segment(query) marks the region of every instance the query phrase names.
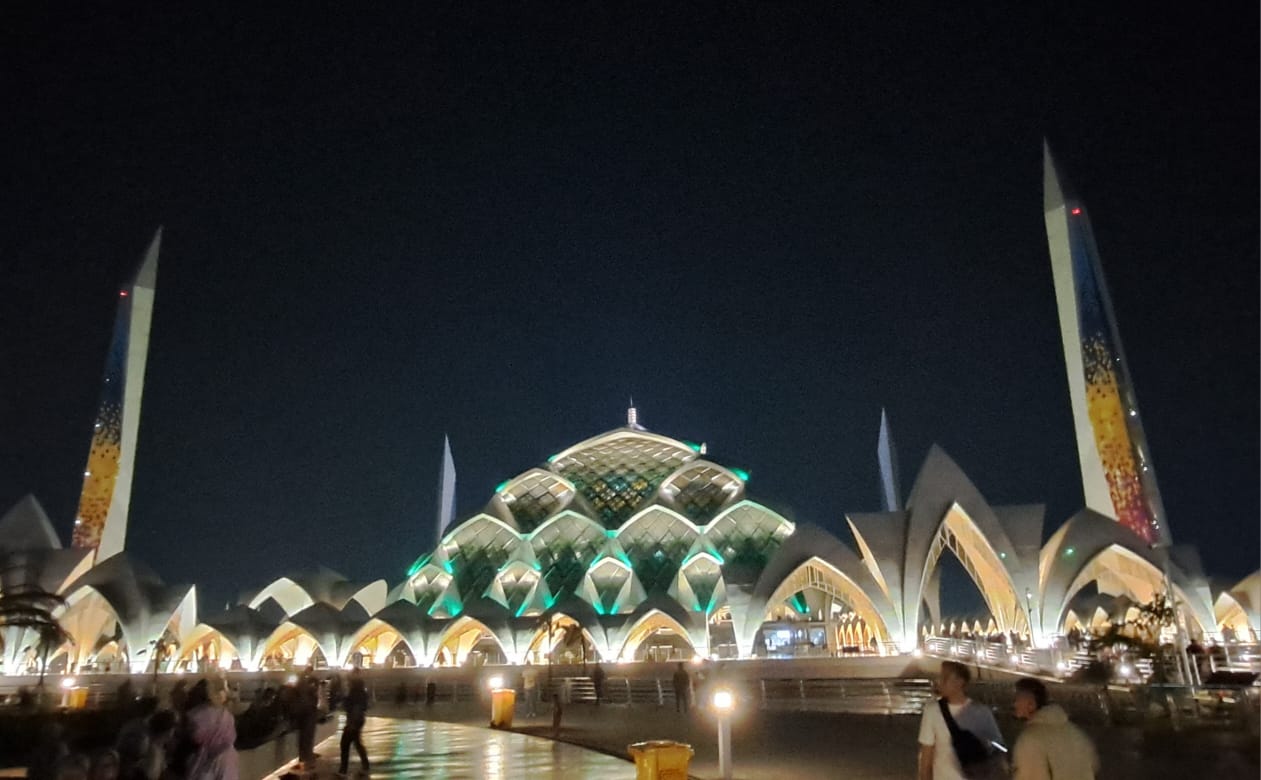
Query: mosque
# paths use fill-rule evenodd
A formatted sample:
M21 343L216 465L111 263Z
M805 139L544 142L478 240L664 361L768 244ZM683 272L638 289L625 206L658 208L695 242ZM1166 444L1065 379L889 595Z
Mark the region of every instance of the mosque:
M1043 505L993 506L944 450L931 447L905 493L899 480L889 420L882 418L877 451L882 483L882 511L845 514L857 550L816 525L791 521L747 493L748 474L710 459L705 445L647 430L632 403L623 426L567 447L494 489L481 511L457 517L454 499L455 469L449 445L444 446L436 549L422 553L401 581L352 582L328 569L285 573L223 611L199 610L195 585L168 585L124 547L161 235L156 235L132 284L119 291L119 307L71 545L65 548L39 503L28 495L0 518L0 593L34 587L63 596L57 615L66 635L50 640L19 626L0 628L2 670L7 675L29 674L46 658L51 672L290 668L303 665L419 666L542 662L563 643L591 659L614 661L907 654L947 628L940 606L940 562L944 553L955 555L984 597L988 614L964 626L971 633L1006 637L1029 649L1037 666L1066 633L1126 621L1138 606L1171 593L1187 635L1204 640L1257 641L1261 626L1261 571L1234 585L1206 578L1194 550L1173 545L1085 206L1066 188L1048 151L1043 171L1046 220L1086 508L1050 526Z

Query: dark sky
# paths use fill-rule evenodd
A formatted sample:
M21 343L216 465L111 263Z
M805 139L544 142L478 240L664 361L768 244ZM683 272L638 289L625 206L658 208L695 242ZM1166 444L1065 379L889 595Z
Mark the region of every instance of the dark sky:
M889 4L736 3L685 12L660 4L474 4L449 1L397 15L361 16L361 4L332 4L342 15L155 12L4 10L0 277L5 303L0 344L0 505L33 491L69 537L117 294L158 224L165 228L128 547L170 581L196 581L216 599L318 561L353 577L397 579L429 545L442 433L453 437L461 514L480 509L495 485L571 443L621 424L628 394L651 430L708 442L715 460L751 471L751 496L841 533L844 512L877 508L875 442L881 406L892 415L907 487L931 442L942 444L993 502L1047 502L1051 527L1082 504L1042 213L1040 144L1046 135L1091 212L1176 541L1199 544L1210 572L1236 578L1258 567L1258 10L1255 2L1192 8L1058 3L1017 18L978 3L935 17L906 14Z

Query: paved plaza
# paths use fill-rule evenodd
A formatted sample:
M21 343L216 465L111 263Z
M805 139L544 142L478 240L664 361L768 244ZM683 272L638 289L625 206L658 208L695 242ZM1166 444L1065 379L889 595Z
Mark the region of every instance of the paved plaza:
M749 710L733 723L735 777L739 780L828 780L842 776L851 780L901 780L914 776L919 716L885 716ZM1254 736L1201 731L1176 733L1120 728L1091 728L1090 733L1100 748L1104 777L1114 780L1184 780L1189 777L1211 777L1225 780L1258 778L1258 753ZM690 776L703 780L719 777L714 722L708 713L678 714L670 708L574 705L566 709L560 740L622 756L630 743L655 739L673 739L691 744L696 752ZM481 736L503 736L484 727L489 710L484 705L469 705L426 707L380 705L374 710L380 715L447 720L465 725ZM519 711L513 729L524 734L551 737L550 717L526 718ZM1005 717L999 720L1009 741L1019 733L1019 726ZM612 765L626 767L610 777L633 777L632 765L611 759ZM511 765L506 776L514 776Z
M630 762L574 745L521 734L446 722L368 717L362 738L369 754L372 780L410 780L416 778L496 780L527 777L533 780L551 780L593 778L633 778L636 772ZM298 776L316 779L336 777L340 733L321 741L316 750L321 757L315 772ZM265 780L276 780L295 770L292 761L268 776ZM351 769L352 776L359 766L352 750Z

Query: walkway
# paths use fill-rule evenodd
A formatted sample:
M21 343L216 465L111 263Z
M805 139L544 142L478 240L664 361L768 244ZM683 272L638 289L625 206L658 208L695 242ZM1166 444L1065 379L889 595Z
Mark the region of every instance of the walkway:
M527 777L533 780L560 780L564 778L634 778L635 770L630 762L577 746L519 734L450 723L368 717L363 734L364 742L369 754L372 780L398 780L428 777L456 780L461 778L496 780ZM319 779L335 777L340 749L339 733L318 744L316 750L320 757L316 773L299 776ZM274 772L264 780L276 780L292 770L292 762ZM351 765L352 775L359 765L352 749Z

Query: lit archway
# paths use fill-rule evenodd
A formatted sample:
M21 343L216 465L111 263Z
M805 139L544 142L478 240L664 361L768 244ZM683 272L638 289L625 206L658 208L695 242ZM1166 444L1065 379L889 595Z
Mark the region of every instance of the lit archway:
M205 671L211 669L230 670L244 662L234 644L218 630L205 624L199 624L182 644L175 659L175 668L196 671Z
M576 628L579 632L585 647L587 662L601 660L601 655L591 633L575 619L565 613L554 613L543 621L536 629L528 644L523 660L533 664L566 663L565 653L581 661L584 647L573 648L577 644L574 632Z
M663 661L687 660L695 654L695 649L687 631L676 619L657 609L652 609L639 618L630 628L618 654L618 658L623 661L636 660Z
M462 616L454 621L437 639L433 658L435 664L446 666L463 666L467 664L476 665L505 663L507 657L503 645L496 634L482 622L467 616Z
M372 618L347 642L347 655L346 662L363 667L388 667L404 665L415 666L418 656L402 632L387 622L377 618Z
M1166 587L1166 577L1159 568L1138 554L1118 544L1112 544L1099 552L1082 567L1067 589L1062 604L1069 605L1081 590L1091 583L1095 583L1099 592L1114 596L1126 596L1136 604L1147 604L1164 595ZM1173 588L1175 600L1191 608L1180 610L1187 617L1188 629L1201 635L1214 627L1205 625L1193 607L1194 603L1183 590L1175 584ZM1062 608L1056 618L1055 625L1063 629L1067 608Z
M942 554L948 550L955 555L979 591L994 622L997 631L1027 633L1030 628L1027 602L1032 599L1032 595L1022 601L1000 556L977 525L958 503L954 503L946 512L926 558L921 582L928 582L939 562Z
M814 557L801 564L780 583L767 601L767 608L762 622L786 617L791 606L785 606L800 593L812 592L824 598L817 605L824 628L825 647L835 652L838 637L835 605L842 606L841 619L848 611L864 624L869 637L874 637L879 648L891 640L890 631L871 599L862 589L840 570L818 557ZM799 612L808 605L803 604L798 607Z
M264 644L261 656L261 665L264 670L288 669L308 666L323 667L328 666L328 655L311 632L291 622L286 622L279 625Z

